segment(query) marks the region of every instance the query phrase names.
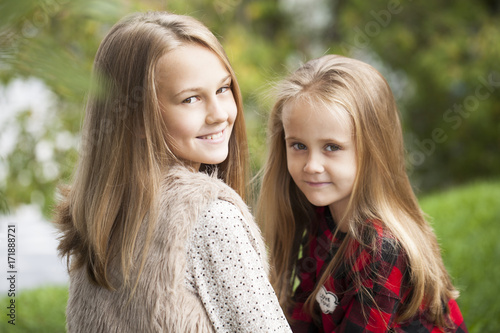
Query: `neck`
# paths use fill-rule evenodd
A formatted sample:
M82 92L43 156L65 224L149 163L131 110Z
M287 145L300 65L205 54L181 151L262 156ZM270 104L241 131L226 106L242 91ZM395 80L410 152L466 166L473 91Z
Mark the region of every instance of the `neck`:
M182 165L183 165L188 169L191 171L196 172L198 172L201 166L201 163L185 160L181 160Z
M334 206L333 204L328 206L328 208L336 224L338 229L342 232L346 233L348 230L348 226L347 219L344 218L345 209L338 209L341 208L336 205Z

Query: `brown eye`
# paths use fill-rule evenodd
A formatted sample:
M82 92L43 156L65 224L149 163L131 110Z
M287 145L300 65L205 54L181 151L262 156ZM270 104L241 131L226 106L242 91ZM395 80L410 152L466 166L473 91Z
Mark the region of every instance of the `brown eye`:
M195 96L194 96L187 98L181 102L184 104L191 104L197 101L198 99L199 101L199 98Z
M230 88L229 86L224 86L220 88L215 92L218 94L224 93L225 92L231 89Z

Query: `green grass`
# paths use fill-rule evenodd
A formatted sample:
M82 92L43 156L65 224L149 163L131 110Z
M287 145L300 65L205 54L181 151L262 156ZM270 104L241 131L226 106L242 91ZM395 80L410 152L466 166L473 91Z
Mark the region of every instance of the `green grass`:
M458 301L466 321L470 333L493 333L500 332L500 301L498 297L500 281L500 243L498 239L500 235L500 180L473 184L422 197L420 201L423 210L431 217L431 221L441 245L444 261L455 284L462 293ZM16 298L16 307L17 315L15 328L7 323L6 308L10 299L4 298L0 300L1 308L6 309L1 313L0 332L41 332L56 333L65 331L65 308L67 300L67 287L46 287L39 289L22 292Z
M0 328L0 332L21 332L54 333L65 332L65 309L68 297L67 287L63 286L59 287L46 287L17 293L15 298L16 314L15 326L8 323L9 317L5 315L9 312L6 308L9 304L10 298L5 297L0 300L1 315Z
M420 200L421 207L431 218L431 222L439 239L445 264L456 286L461 292L458 302L470 333L495 333L500 332L500 302L498 293L500 289L500 243L498 239L500 235L500 181L491 181L472 184L464 187L452 189L446 192L426 196Z

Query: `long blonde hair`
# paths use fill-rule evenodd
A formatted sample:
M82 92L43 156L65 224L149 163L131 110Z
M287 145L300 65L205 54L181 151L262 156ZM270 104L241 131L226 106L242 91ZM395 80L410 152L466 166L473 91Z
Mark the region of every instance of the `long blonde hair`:
M174 164L181 163L171 151L165 138L168 133L162 117L156 93L155 68L160 57L182 44L196 43L209 49L217 55L230 73L232 80L232 90L238 113L229 142L229 154L224 162L216 166L218 176L245 198L248 153L241 95L238 83L225 52L215 36L201 23L193 18L164 12L136 13L126 17L113 26L102 42L95 57L93 75L97 86L89 93L82 133L82 143L79 160L72 185L62 189L62 197L56 211L55 221L62 233L58 249L61 255L67 257L69 270L85 267L90 281L109 289L116 289L108 275L111 261L119 260L123 285L128 285L135 251L142 251L141 271L153 227L158 215L157 201L162 175ZM142 249L136 247L140 227L147 222L146 246ZM213 166L202 165L201 169L216 169Z
M443 264L438 243L432 229L425 219L410 184L405 167L403 139L398 110L392 93L386 81L378 71L361 61L334 55L327 55L307 63L283 81L277 88L277 100L271 112L268 127L268 142L269 152L262 172L261 189L257 205L257 220L261 223L270 251L272 271L271 280L282 306L287 309L292 305L291 296L301 244L311 231L311 221L313 217L313 207L294 183L287 170L286 155L282 114L284 107L302 97L331 106L332 113L338 110L347 111L353 127L357 158L357 172L352 192L345 216L349 229L343 245L327 267L306 304L311 312L316 295L328 277L348 255L348 242L356 241L374 251L382 251L376 247L375 230L367 228L366 220L379 220L387 231L399 242L409 260L411 291L404 305L398 311L398 320L403 321L410 318L419 311L419 307L424 304L432 321L443 327L449 324L443 308L443 301L458 297ZM363 289L358 275L357 288Z

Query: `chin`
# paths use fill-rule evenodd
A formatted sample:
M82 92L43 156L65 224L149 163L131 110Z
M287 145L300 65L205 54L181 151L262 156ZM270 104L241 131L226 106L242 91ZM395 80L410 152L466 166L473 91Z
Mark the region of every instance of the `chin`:
M319 198L315 196L311 197L312 196L306 196L306 197L311 204L318 207L328 206L332 202L324 200L324 198Z
M219 164L223 162L227 159L228 155L227 152L226 154L222 154L217 156L211 156L210 158L203 162L202 163L206 164L210 164L214 165Z

